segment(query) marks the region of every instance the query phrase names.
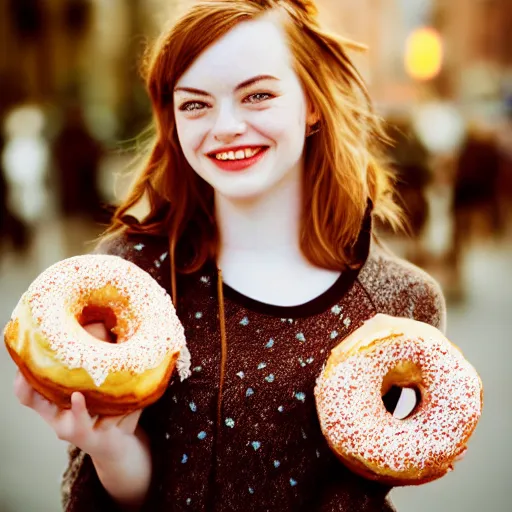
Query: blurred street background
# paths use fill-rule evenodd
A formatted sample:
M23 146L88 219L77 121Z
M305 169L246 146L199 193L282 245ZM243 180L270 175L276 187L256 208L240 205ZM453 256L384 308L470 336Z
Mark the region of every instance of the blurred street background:
M479 371L485 387L484 415L470 443L468 454L455 471L440 480L424 486L393 490L392 497L399 512L478 512L512 511L510 476L512 413L507 391L512 385L512 182L512 0L318 0L322 17L330 28L368 46L368 52L354 57L396 144L388 150L400 179L397 193L408 215L411 234L397 237L382 225L382 234L399 254L430 272L441 283L448 302L448 335ZM147 41L154 37L175 7L172 0L0 0L0 324L3 328L21 294L40 272L57 260L88 251L110 217L107 205L116 204L127 183L137 137L151 122L148 100L139 73L139 59ZM0 512L55 512L59 510L59 481L66 462L65 447L36 415L18 404L12 391L15 368L5 349L0 351Z

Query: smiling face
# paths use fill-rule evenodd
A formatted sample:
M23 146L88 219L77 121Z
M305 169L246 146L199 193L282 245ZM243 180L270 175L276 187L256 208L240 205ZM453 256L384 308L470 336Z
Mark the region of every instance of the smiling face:
M199 56L177 83L174 92L174 112L180 145L187 160L196 173L212 186L217 193L231 199L244 199L257 197L269 191L288 177L300 175L308 114L306 97L293 67L293 58L286 42L284 31L276 23L264 18L258 20L242 22Z

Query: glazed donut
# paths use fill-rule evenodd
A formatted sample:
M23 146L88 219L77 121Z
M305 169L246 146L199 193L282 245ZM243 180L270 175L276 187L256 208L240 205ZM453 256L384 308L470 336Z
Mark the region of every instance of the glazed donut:
M146 272L134 264L116 256L92 254L65 259L51 266L37 277L20 299L4 331L4 339L10 355L32 387L50 401L62 408L70 408L70 396L76 390L85 395L88 410L91 415L121 415L146 406L155 401L163 394L182 350L187 353L183 328L177 317L171 299L164 289ZM82 326L96 322L103 322L112 335L112 342L101 341L87 332Z
M483 392L479 376L462 354L438 329L418 321L378 314L350 335L332 351L315 387L317 411L322 432L332 450L349 469L363 477L391 485L419 485L439 478L452 469L455 459L463 453L481 415ZM382 398L393 386L416 389L421 399L411 414L404 419L398 419L386 409Z

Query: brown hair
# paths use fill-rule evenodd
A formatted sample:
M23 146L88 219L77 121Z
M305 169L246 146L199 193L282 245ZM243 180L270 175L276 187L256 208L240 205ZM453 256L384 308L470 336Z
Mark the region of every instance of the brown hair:
M114 214L107 236L123 230L148 234L169 235L171 259L180 240L187 238L192 245L195 258L182 272L196 271L210 258L216 259L219 248L219 237L214 213L212 188L195 173L185 159L179 144L173 110L173 90L178 80L201 53L240 22L254 19L268 13L275 14L283 24L294 59L295 69L318 120L315 133L307 138L305 148L304 194L301 224L300 245L305 256L314 264L328 269L341 270L351 265L351 250L359 234L368 199L373 202L375 216L397 228L401 224L400 211L393 198L391 170L382 162L379 146L386 138L380 119L375 115L364 83L347 54L347 50L363 48L356 44L326 32L318 25L314 3L309 0L202 0L191 7L169 30L165 31L147 53L144 62L144 74L153 109L155 133L148 155L127 197ZM149 199L150 212L140 224L127 225L124 218L128 211L144 197Z

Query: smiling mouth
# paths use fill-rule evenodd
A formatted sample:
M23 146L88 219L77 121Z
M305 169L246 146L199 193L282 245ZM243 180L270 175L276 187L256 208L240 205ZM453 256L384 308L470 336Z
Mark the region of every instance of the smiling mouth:
M262 146L260 147L251 147L243 148L233 151L213 153L208 154L209 157L219 161L236 161L250 159L254 157L259 153L265 149L267 149L267 146Z

